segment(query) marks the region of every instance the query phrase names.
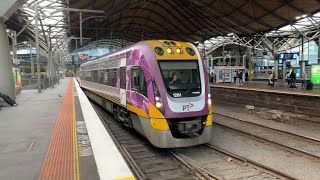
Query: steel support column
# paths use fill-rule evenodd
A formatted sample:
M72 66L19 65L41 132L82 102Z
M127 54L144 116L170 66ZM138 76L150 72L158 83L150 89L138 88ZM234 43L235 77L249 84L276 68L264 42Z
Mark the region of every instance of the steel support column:
M80 44L82 47L82 22L83 20L82 15L82 11L80 11Z
M34 71L34 64L32 50L32 45L31 41L29 41L30 55L31 69L31 77L33 78L35 74Z
M41 93L41 78L40 65L39 58L40 54L39 39L38 20L38 6L37 2L34 6L35 16L34 14L35 22L35 32L36 54L37 70L38 87L38 93Z
M47 77L49 81L49 87L52 87L53 89L53 83L51 77L52 76L51 73L51 46L50 37L51 27L49 27L49 29L47 39L47 46L48 52L47 67Z
M9 42L6 30L6 26L3 21L0 17L0 52L1 56L0 61L0 93L2 93L7 95L14 100L15 100L15 86L13 81L13 77L12 62L10 56Z
M304 36L300 37L302 38L302 50L300 63L301 75L305 73L305 67L306 61L310 60L308 59L309 60L305 60L304 55ZM308 55L309 53L309 46L308 48Z
M320 38L319 36L318 43L318 62L320 65Z
M13 61L16 62L17 58L18 60L17 53L17 36L16 31L11 32L13 33L12 40L12 45L13 57Z

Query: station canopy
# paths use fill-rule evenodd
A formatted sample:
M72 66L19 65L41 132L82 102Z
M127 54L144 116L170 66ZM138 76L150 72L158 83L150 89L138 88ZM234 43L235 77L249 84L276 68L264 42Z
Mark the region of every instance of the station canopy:
M28 0L23 8L20 8L14 16L8 21L7 25L18 32L32 20L33 12L32 6L36 3L39 3L41 12L47 11L49 20L45 21L40 28L44 31L55 30L52 34L58 37L83 37L85 42L97 41L100 39L120 39L129 42L135 42L148 39L168 39L193 42L203 42L213 37L226 36L231 33L235 33L239 36L251 36L255 34L263 34L296 22L298 16L311 16L320 11L320 0L160 0L61 0ZM42 37L43 44L45 44L45 37ZM27 28L31 34L32 28ZM57 23L48 23L53 20Z

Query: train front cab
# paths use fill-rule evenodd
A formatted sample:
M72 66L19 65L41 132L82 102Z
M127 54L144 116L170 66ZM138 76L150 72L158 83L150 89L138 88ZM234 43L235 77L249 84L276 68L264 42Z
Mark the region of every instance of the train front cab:
M203 63L197 50L192 44L176 42L163 47L164 41L152 41L148 43L154 51L159 47L164 51L161 56L155 52L154 61L149 57L148 61L150 66L154 68L151 72L152 80L152 92L147 93L154 95L149 98L148 107L149 113L147 114L140 110L135 109L136 114L131 114L132 123L134 128L146 137L154 146L162 148L168 148L192 146L209 142L211 137L212 113L211 99L209 93L208 78ZM171 91L168 85L167 77L173 73L178 73L183 74L185 79L189 77L196 80L180 86L182 89L177 88ZM170 53L165 49L169 48L176 53ZM177 53L177 49L184 51L184 54ZM187 88L194 86L196 88ZM187 53L187 50L192 51ZM157 63L152 65L152 62ZM169 67L174 68L169 70ZM194 67L198 68L192 69Z

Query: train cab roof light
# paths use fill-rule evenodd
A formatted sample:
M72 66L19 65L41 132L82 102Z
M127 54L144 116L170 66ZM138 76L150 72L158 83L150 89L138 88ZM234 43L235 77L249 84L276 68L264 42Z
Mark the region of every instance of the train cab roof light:
M183 54L183 51L179 48L177 48L176 51L178 54Z
M166 46L170 46L170 42L166 41L165 41L162 43Z
M170 48L167 48L167 53L172 54L175 52Z
M172 41L169 42L174 46L176 46L176 43Z
M161 56L162 55L164 54L164 50L163 49L159 47L155 47L155 49L154 49L157 54Z
M188 47L187 46L186 50L188 53L189 54L192 56L196 55L195 54L195 52L192 48Z

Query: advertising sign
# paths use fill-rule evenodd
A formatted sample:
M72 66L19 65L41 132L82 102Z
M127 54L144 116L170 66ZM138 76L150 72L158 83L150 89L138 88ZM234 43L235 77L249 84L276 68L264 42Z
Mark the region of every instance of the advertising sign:
M313 64L311 68L311 80L313 83L314 84L320 85L320 64Z

